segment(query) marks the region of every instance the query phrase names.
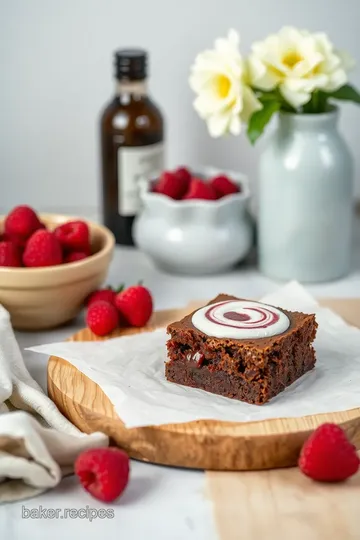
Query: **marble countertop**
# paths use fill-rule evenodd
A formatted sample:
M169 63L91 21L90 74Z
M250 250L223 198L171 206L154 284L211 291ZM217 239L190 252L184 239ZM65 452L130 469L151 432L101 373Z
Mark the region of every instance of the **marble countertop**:
M215 540L220 538L217 534L211 504L205 489L205 476L203 472L163 467L132 461L132 479L124 496L115 504L111 505L114 510L114 518L79 519L61 518L55 520L25 518L26 509L35 508L91 508L97 509L103 506L85 493L74 477L65 478L56 489L31 500L0 506L0 537L9 540L32 540L73 538L85 533L88 540L97 539L101 536L140 540L152 538L159 540ZM180 307L195 299L208 299L222 292L255 299L277 288L279 284L260 275L250 261L231 272L222 275L202 277L192 277L169 275L156 270L145 256L134 249L117 247L107 281L114 286L124 282L129 285L141 280L153 291L156 309ZM308 290L317 297L360 297L360 227L357 223L356 241L352 274L338 282L309 285ZM17 332L17 338L22 349L31 345L63 340L83 326L83 316L79 316L75 323L50 332L29 333ZM42 386L46 388L46 358L26 351L24 357L31 374Z

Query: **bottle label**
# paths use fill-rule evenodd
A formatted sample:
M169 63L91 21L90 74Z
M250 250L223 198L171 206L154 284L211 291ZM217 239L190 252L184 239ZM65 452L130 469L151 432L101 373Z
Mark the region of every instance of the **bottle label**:
M151 145L139 147L120 147L118 150L118 211L121 216L133 216L138 213L141 205L139 191L139 180L146 178L150 178L163 170L164 166L164 145L162 142Z

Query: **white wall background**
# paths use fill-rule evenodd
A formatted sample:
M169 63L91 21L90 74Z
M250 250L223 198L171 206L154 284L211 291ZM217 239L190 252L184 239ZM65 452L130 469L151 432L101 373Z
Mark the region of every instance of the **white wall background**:
M253 40L262 38L287 23L310 29L327 31L338 47L347 49L358 59L359 66L352 76L353 82L360 88L360 0L48 0L0 0L0 173L1 189L0 209L5 210L22 202L30 203L40 210L81 211L95 210L98 203L98 121L100 110L113 93L112 70L112 53L118 47L139 46L149 49L151 65L151 92L164 111L167 121L169 167L178 164L206 164L243 170L252 178L256 178L256 163L263 141L253 149L244 137L212 140L192 109L192 95L187 82L189 68L197 52L211 45L217 36L226 34L231 26L241 32L244 53ZM344 105L341 126L356 158L356 191L360 196L360 106Z

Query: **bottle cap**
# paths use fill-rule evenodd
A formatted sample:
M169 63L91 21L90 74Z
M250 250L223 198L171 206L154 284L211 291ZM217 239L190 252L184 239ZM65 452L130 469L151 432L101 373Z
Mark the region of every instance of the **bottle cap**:
M115 75L118 80L142 80L146 78L147 74L147 55L146 51L139 49L123 49L115 52Z

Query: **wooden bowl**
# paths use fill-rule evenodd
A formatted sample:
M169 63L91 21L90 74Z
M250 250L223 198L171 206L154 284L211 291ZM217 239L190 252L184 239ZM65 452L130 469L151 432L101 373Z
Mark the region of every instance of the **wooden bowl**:
M92 250L93 255L80 261L56 266L37 268L16 268L0 267L0 303L9 311L13 327L22 330L39 330L53 328L62 324L72 319L81 311L85 298L104 282L113 253L115 241L113 234L106 228L100 225L87 221L90 229ZM41 221L51 230L60 224L77 218L70 216L54 214L40 214ZM0 216L0 228L1 230L5 216Z

